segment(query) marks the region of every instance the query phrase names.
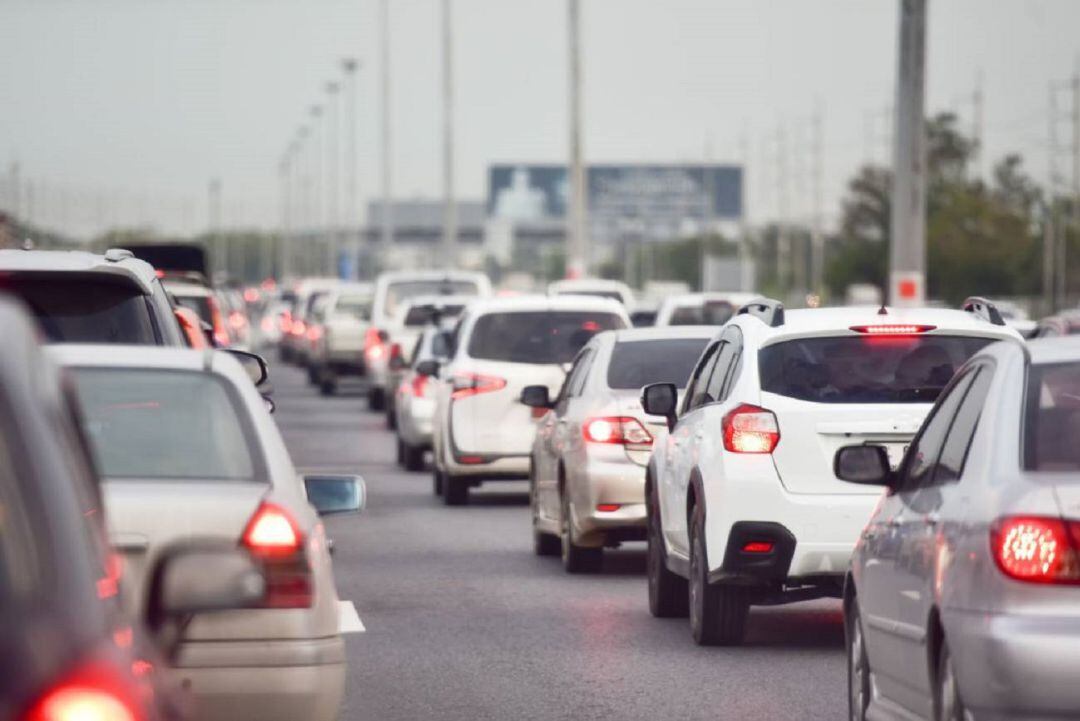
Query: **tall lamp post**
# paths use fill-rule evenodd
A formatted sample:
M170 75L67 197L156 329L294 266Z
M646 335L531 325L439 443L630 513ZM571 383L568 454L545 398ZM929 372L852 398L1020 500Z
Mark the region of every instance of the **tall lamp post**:
M323 139L322 126L323 108L319 105L312 105L309 111L312 121L310 128L311 146L309 160L311 164L310 172L311 194L311 241L318 245L317 258L317 273L325 272L326 264L324 260L325 249L323 248L324 232L326 227L322 191L323 159Z
M340 252L339 231L339 199L338 172L340 165L338 139L340 123L338 109L338 102L340 83L331 81L326 84L326 91L328 95L326 122L327 174L327 211L328 219L326 244L329 250L331 275L337 277L340 272L339 256Z
M357 82L357 72L360 66L359 61L353 58L347 58L342 61L344 72L346 145L345 164L345 211L344 234L349 246L350 267L349 272L351 279L359 278L359 265L361 234L362 227L358 210L357 141L356 114Z
M568 219L566 261L566 276L572 278L584 276L587 270L588 251L586 174L583 162L582 137L581 41L580 36L580 0L568 0L569 72L569 133L570 211Z
M452 34L452 9L451 0L442 0L443 60L443 164L444 186L444 211L442 249L442 265L447 268L454 267L456 260L457 227L458 222L454 183L454 176L453 59Z

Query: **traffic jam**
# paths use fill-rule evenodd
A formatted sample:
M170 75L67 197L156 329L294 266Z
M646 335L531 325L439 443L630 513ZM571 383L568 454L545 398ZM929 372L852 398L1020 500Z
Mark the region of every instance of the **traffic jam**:
M275 420L274 376L300 372L312 403L349 402L376 416L400 468L429 482L429 505L452 515L489 485L528 493L518 528L536 553L575 576L597 576L623 545L644 554L639 613L686 621L686 645L719 646L737 654L766 607L827 599L841 612L845 644L848 718L1065 718L1080 712L1075 678L1080 619L1080 344L1069 338L1027 339L1033 328L1006 318L990 299L971 297L959 307L840 306L790 309L767 297L732 293L668 295L643 316L633 290L619 282L579 278L526 294L498 289L479 271L386 271L370 283L315 277L242 288L214 286L197 246L159 244L89 251L2 250L0 457L0 590L5 600L0 716L21 721L148 721L154 719L329 719L366 717L361 707L342 712L351 662L345 639L364 632L360 609L335 584L336 535L381 502L358 474L299 473Z

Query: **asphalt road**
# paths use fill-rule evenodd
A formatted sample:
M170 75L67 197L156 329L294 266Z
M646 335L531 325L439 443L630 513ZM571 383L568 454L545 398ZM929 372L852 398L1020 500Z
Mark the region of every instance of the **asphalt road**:
M699 648L693 645L685 619L657 620L647 610L643 543L606 553L604 572L593 577L567 576L556 559L533 556L526 489L524 482L490 483L473 493L468 507L446 508L432 494L431 474L402 472L394 463L394 436L385 429L382 416L369 412L359 390L330 399L320 397L297 370L277 364L272 368L278 422L300 470L361 473L369 490L367 510L360 516L329 519L328 530L335 543L335 566L340 597L353 600L368 631L349 637L349 685L343 718L388 721L400 719L841 719L846 711L842 621L838 602L824 601L752 610L747 643L741 648Z

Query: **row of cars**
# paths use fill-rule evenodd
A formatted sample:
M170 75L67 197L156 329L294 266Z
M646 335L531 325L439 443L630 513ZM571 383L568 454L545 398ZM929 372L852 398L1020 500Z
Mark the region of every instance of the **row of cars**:
M403 385L421 389L431 422L434 490L449 505L465 503L469 488L490 480L528 478L534 551L559 556L568 572L591 572L602 566L603 550L633 540L647 540L648 609L657 617L688 617L693 640L706 645L739 645L745 636L751 607L830 597L844 602L850 718L1059 718L1076 713L1080 700L1071 681L1080 645L1080 457L1076 441L1080 408L1080 343L1058 340L1025 341L991 302L973 297L959 309L838 308L793 310L761 297L744 304L722 326L636 329L619 301L580 296L476 300L452 326L425 330ZM417 470L423 463L406 456L406 466Z
M347 476L299 476L270 413L267 364L259 357L241 350L219 351L173 292L180 286L126 249L103 253L0 250L0 275L4 280L0 316L5 342L0 351L0 607L0 718L24 721L167 721L186 719L336 719L343 698L346 672L343 632L355 627L355 608L338 598L322 514L358 512L365 502L363 480Z

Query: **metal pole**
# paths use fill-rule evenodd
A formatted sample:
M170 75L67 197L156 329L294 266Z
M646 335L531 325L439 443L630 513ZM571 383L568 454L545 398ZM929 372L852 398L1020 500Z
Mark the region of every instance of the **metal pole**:
M390 60L390 28L388 0L382 0L381 7L382 40L381 49L381 77L382 93L381 122L382 146L381 150L382 168L382 235L383 253L389 253L394 237L393 201L392 194L392 137L390 120L391 115Z
M221 231L221 205L222 187L220 179L214 178L209 182L208 191L208 215L210 234L213 245L213 251L212 256L215 260L216 267L211 269L211 282L215 283L214 275L227 273L226 258L223 239Z
M345 76L346 100L346 195L344 232L349 245L351 279L358 279L359 264L360 220L358 211L357 136L356 121L357 71L359 63L356 59L348 58L343 61Z
M444 185L444 214L442 248L442 264L448 268L453 267L456 262L457 227L458 223L454 183L454 123L453 112L454 104L452 26L452 0L442 0L443 62L443 163Z
M327 140L328 164L327 168L328 202L328 219L326 243L330 258L330 275L335 277L339 276L339 254L340 250L339 233L339 192L338 181L339 157L338 136L340 123L338 109L338 101L340 86L338 82L330 82L325 86L328 94L327 115Z
M281 231L278 243L277 279L281 284L288 275L289 255L291 239L292 204L292 168L295 145L291 142L279 166L279 172L281 179L282 207Z
M894 140L894 177L892 200L889 294L890 302L898 306L921 306L925 300L926 218L926 154L924 110L925 98L926 24L927 0L900 0L900 32Z
M1080 234L1080 70L1073 77L1071 82L1072 100L1072 123L1073 127L1072 152L1073 157L1072 180L1073 210L1073 232ZM1063 303L1068 304L1068 284L1067 259L1068 234L1064 232L1061 247L1061 255L1062 299Z
M823 115L819 106L815 111L812 123L813 127L812 152L812 175L813 189L812 193L813 213L811 235L811 292L822 298L824 294L824 257L823 200L824 167L823 144Z
M568 0L569 60L569 97L570 145L569 152L570 210L568 219L566 261L566 276L571 278L584 276L587 271L588 260L587 215L587 178L583 161L582 132L581 46L580 27L580 0Z
M314 104L310 109L310 114L312 118L310 158L311 166L310 178L312 198L310 234L310 241L316 245L315 254L316 272L320 274L325 271L325 263L323 257L322 241L325 227L325 214L322 193L323 157L323 136L321 122L323 114L322 107Z

